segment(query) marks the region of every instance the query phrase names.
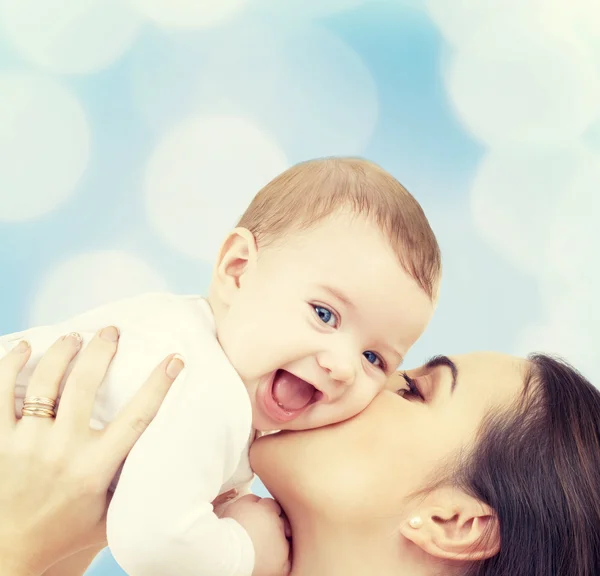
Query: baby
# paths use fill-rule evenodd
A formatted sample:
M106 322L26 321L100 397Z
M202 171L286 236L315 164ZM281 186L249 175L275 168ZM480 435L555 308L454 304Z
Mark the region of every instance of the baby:
M174 383L158 414L131 452L122 469L108 513L106 536L115 559L130 576L251 576L275 576L283 563L276 550L289 550L277 508L247 501L232 504L223 518L216 517L211 503L217 495L253 479L247 451L257 431L309 429L336 423L356 415L370 403L428 324L435 306L441 268L439 246L417 201L389 174L373 163L358 159L328 158L297 164L263 187L219 250L208 297L148 294L108 305L55 326L35 328L0 338L6 351L23 338L32 344L32 360L17 385L17 411L21 412L27 381L39 357L60 334L71 333L74 347L84 345L101 326L115 325L120 331L119 351L97 396L91 426L104 427L135 392L134 388L165 355L177 351L184 356L185 368Z

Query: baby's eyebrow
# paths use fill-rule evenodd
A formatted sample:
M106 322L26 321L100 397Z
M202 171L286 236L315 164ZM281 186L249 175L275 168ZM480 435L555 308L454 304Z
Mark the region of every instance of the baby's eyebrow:
M391 347L389 345L383 344L381 347L382 351L387 353L391 355L398 356L399 358L398 362L395 369L397 369L401 367L405 360L403 354L398 351L398 350Z
M328 292L335 298L340 301L344 304L349 308L355 308L355 306L351 299L348 296L338 289L327 285L320 285L319 287L324 290Z

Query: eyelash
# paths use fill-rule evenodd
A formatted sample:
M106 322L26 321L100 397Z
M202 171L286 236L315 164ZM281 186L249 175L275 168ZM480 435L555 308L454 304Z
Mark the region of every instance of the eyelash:
M398 395L406 398L406 393L419 399L424 401L424 397L417 384L415 380L408 376L407 372L402 372L402 376L407 384L408 386L408 390L404 388L397 391ZM401 393L404 392L404 394Z
M341 323L339 315L330 308L319 304L310 304L319 319L324 324L333 328L338 328ZM327 311L332 317L336 319L336 326L331 326L322 320L318 313L317 309L321 309ZM376 368L378 368L385 373L387 369L386 363L382 357L378 354L369 350L364 353L369 352L375 355L379 361L379 367L369 361L369 363Z

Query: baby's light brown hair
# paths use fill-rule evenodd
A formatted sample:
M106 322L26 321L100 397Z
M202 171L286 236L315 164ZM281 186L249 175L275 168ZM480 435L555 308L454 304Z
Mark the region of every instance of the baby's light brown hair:
M266 245L292 231L306 230L323 219L337 212L347 209L374 222L388 239L403 269L411 275L432 300L437 299L441 272L441 254L436 238L421 207L414 197L391 175L375 163L359 158L330 157L302 162L286 170L261 189L239 221L238 226L248 229L254 236L259 247Z

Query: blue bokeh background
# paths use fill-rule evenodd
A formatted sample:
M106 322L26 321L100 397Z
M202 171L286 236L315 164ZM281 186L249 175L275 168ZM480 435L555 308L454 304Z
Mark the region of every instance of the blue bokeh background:
M600 7L592 0L381 0L0 0L0 297L4 303L0 329L4 333L60 320L100 303L147 290L205 293L217 244L259 188L287 166L310 157L345 154L367 156L394 174L421 202L442 245L445 269L440 308L425 336L410 353L407 364L417 364L429 355L489 348L519 354L540 350L561 353L595 381L600 381L600 361L595 347L600 279L598 267L600 195ZM106 552L88 570L95 576L113 576L121 573Z

